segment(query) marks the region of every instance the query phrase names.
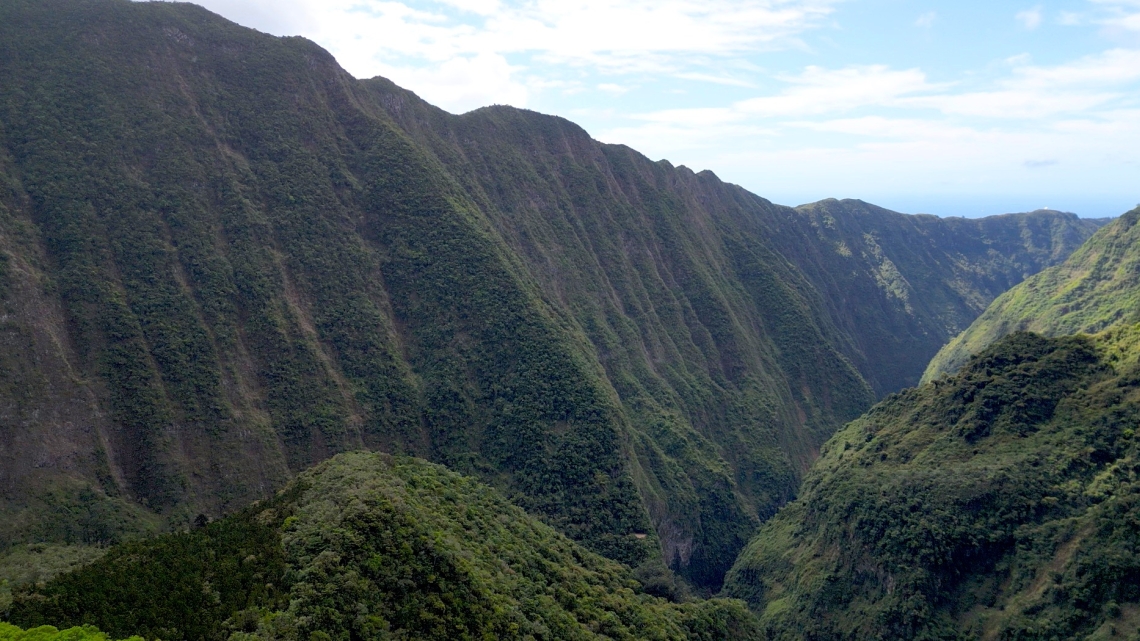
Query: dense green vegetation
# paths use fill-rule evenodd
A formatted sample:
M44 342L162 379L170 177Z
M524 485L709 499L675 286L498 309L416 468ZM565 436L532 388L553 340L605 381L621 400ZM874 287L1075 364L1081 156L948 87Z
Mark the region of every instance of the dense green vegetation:
M625 147L601 145L568 121L515 109L489 108L454 117L381 79L355 81L314 43L246 30L192 5L118 0L7 0L0 7L0 400L0 549L26 542L108 543L236 510L279 489L298 472L341 451L361 448L421 456L481 478L588 548L653 575L665 564L702 589L713 591L757 524L791 498L821 443L881 395L915 381L925 359L1004 287L1068 254L1093 224L1050 212L966 222L904 216L851 201L830 201L798 210L773 205L712 175L651 161Z
M89 626L77 627L64 630L60 630L52 626L42 626L26 630L21 629L17 627L0 621L0 641L108 641L108 636L96 628ZM142 641L141 637L132 636L125 641Z
M930 363L923 380L930 380L957 369L969 356L1011 332L1025 330L1056 336L1078 333L1095 333L1116 325L1138 322L1140 318L1140 224L1140 207L1121 216L1099 232L1062 264L1044 271L1002 295L965 331L944 347Z
M881 396L917 384L931 357L953 337L969 326L994 299L1033 274L1062 261L1075 250L1105 221L1084 220L1049 210L974 219L937 217L928 215L902 216L862 202L831 200L796 208L811 219L813 229L823 242L837 249L836 260L826 263L812 281L819 282L828 304L839 309L837 323L856 346L854 360ZM780 244L794 244L793 238Z
M831 439L804 484L801 495L764 526L728 575L726 593L750 601L771 639L1020 639L1133 638L1140 634L1140 451L1135 434L1140 425L1140 325L1127 325L1094 337L1047 338L1031 333L1015 333L972 358L956 375L889 397Z
M305 472L277 497L195 530L117 546L93 563L42 585L18 591L10 616L18 624L94 625L117 636L134 630L147 638L181 639L441 639L759 639L753 617L743 603L721 599L677 604L645 593L628 568L590 552L530 516L482 484L421 460L366 453L345 453Z
M40 584L58 575L85 565L97 559L104 554L107 548L102 546L54 544L30 544L15 546L0 556L0 618L6 614L11 603L11 590L15 586Z

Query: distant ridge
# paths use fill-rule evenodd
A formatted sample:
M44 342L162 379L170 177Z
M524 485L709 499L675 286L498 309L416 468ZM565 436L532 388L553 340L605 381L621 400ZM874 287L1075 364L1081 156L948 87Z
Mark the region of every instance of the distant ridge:
M1140 230L1137 225L1140 212L1137 208L1110 222L1062 264L1044 271L1002 295L968 328L939 351L927 368L922 380L932 380L961 366L970 356L1011 332L1028 330L1054 336L1078 333L1096 333L1113 326L1140 321Z

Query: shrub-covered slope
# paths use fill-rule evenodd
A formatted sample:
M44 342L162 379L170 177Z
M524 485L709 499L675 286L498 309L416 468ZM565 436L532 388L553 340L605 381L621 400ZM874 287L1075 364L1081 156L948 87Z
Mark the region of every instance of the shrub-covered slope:
M924 381L958 369L969 356L1011 332L1025 330L1056 336L1081 332L1094 333L1115 325L1140 321L1140 224L1140 208L1123 215L1098 232L1063 263L1040 273L1002 295L965 331L941 349L925 371Z
M752 615L741 602L717 600L676 604L641 593L628 568L593 554L521 511L485 485L420 460L367 453L344 453L302 474L276 498L195 531L121 545L90 566L61 576L43 587L18 594L10 618L25 627L50 621L60 625L93 624L118 636L133 630L148 638L183 639L475 639L759 639Z
M1066 253L1092 225L1062 213L1015 216L976 225L904 216L845 201L799 211L774 205L712 176L652 162L624 147L600 145L567 121L502 107L451 117L381 79L357 82L313 43L246 30L192 5L111 0L14 0L0 4L0 515L0 546L27 540L106 541L237 508L284 485L295 473L340 451L361 448L415 454L481 477L592 550L635 564L663 559L698 584L715 586L758 521L790 497L822 441L884 393L914 380L924 359L996 291L989 283L1018 277ZM961 265L952 294L925 279L945 264ZM914 239L903 227L932 239L913 261L900 254ZM851 291L859 291L871 311L855 313ZM903 329L887 343L875 324Z
M1032 333L1015 333L970 360L957 375L890 396L830 440L804 484L802 494L763 527L728 574L726 593L750 601L772 639L1024 639L1133 638L1140 633L1140 451L1135 433L1140 426L1140 325L1131 325L1093 337L1046 338Z

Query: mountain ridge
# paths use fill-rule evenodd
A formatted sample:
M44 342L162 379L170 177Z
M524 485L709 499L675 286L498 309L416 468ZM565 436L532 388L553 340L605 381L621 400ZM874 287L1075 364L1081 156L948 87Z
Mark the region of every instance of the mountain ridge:
M892 353L931 354L993 290L990 271L1014 278L1068 253L1096 225L1058 214L1040 218L1051 233L1028 236L1007 265L992 266L983 227L869 211L870 207L839 200L801 211L774 205L714 176L652 162L628 148L600 144L566 120L499 106L453 117L383 80L353 80L325 50L302 38L276 38L244 29L193 5L102 0L15 0L0 7L0 295L5 306L0 404L0 545L34 540L106 541L188 523L200 511L217 516L269 495L298 472L339 452L360 447L425 457L481 478L590 549L631 564L667 564L696 585L714 589L757 523L794 495L800 477L830 434L884 394L918 377L921 367L886 371ZM885 256L904 277L950 260L951 253L984 277L966 281L943 320L912 311L881 282ZM831 293L855 283L874 304L878 320L907 328L906 340L885 350ZM890 230L903 225L924 232L932 253L908 260ZM956 225L974 248L939 251L931 238ZM826 232L828 217L854 225L845 257ZM1021 236L1024 217L999 221L999 236ZM846 283L825 275L852 272Z
M1136 253L1140 207L1124 214L1104 227L1063 263L1034 276L1001 296L969 327L941 349L931 361L923 375L923 380L928 381L955 370L968 356L1013 331L1030 330L1052 335L1099 332L1116 324L1135 321L1140 302L1136 277L1139 258Z

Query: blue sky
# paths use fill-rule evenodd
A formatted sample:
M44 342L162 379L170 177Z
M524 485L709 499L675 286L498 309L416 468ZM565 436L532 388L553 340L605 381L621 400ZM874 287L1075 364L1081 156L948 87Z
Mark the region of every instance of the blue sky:
M1047 207L1093 216L1114 216L1140 203L1140 0L1065 0L1057 2L868 0L207 0L201 4L243 25L279 35L305 35L328 49L357 77L383 75L454 114L490 104L509 104L569 118L604 142L627 144L650 157L713 172L776 202L793 205L829 197L859 198L901 211L972 216Z

